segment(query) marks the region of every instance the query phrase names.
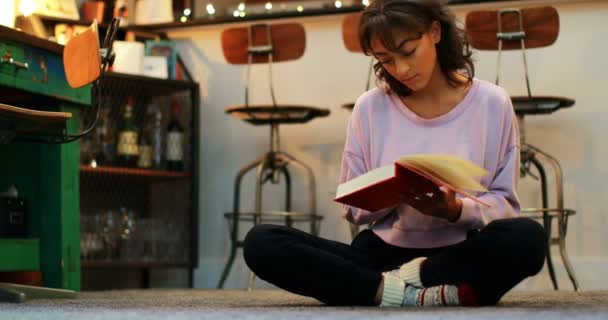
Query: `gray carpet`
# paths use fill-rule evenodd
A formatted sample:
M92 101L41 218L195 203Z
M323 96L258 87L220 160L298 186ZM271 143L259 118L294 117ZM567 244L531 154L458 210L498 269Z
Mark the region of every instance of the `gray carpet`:
M504 297L500 305L495 307L471 308L430 308L424 309L410 308L348 307L327 307L312 299L298 296L279 290L256 290L251 293L241 290L127 290L123 291L89 292L78 293L78 299L68 300L32 300L22 304L0 303L0 319L117 319L232 319L308 319L312 318L333 319L369 319L373 318L392 319L559 319L608 319L608 291L592 291L575 293L568 291L526 292L520 291L511 293Z

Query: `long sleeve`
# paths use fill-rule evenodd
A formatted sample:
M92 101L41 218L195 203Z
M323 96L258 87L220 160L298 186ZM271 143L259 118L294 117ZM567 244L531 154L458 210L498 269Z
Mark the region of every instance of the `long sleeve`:
M339 184L348 181L372 169L369 157L369 145L368 130L362 122L359 110L356 106L349 120L346 139L341 166L341 173L339 179ZM393 211L393 207L372 212L347 205L343 205L342 213L344 218L353 223L359 225L372 223L384 217Z
M520 156L519 133L517 121L515 116L512 112L511 101L507 98L509 106L505 109L511 111L509 115L505 117L505 125L503 131L503 137L502 156L498 163L498 167L488 186L489 191L478 198L489 204L489 208L479 204L470 199L466 198L462 199L463 203L461 217L454 223L468 226L472 229L478 229L483 227L493 220L518 216L521 210L519 200L516 192L520 171Z

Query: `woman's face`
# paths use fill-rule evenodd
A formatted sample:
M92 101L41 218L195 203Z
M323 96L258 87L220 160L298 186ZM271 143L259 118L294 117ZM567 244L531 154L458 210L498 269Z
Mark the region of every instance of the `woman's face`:
M405 85L414 92L424 89L438 70L435 70L437 65L437 54L435 45L440 39L440 30L439 23L434 22L429 31L422 34L400 31L395 31L393 35L397 50L393 51L388 50L377 36L372 37L371 46L374 55L390 75Z

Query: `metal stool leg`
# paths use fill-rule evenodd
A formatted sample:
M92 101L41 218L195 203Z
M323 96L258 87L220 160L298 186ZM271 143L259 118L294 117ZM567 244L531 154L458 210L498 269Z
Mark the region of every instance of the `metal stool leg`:
M231 250L218 284L217 289L222 289L234 262L236 252L239 246L238 239L238 213L240 209L240 186L244 175L252 169L263 163L263 158L260 157L239 170L235 180L233 200L233 214L230 234L231 246Z
M575 275L574 270L571 264L566 250L565 241L565 237L559 237L558 242L559 247L562 260L566 269L575 291L579 291L580 289Z
M556 193L558 216L558 232L557 243L560 249L560 254L566 270L571 281L575 291L579 291L579 287L577 279L566 250L565 241L567 228L563 200L563 188L562 169L557 159L550 155L535 147L529 146L551 164L555 175Z
M283 166L281 169L285 177L286 194L285 195L285 211L287 212L291 211L292 190L291 185L291 178L288 168L287 170L287 166Z
M257 167L256 178L255 201L255 212L259 213L254 217L254 226L261 223L261 216L263 196L262 192L263 186L266 182L265 177L265 173L267 169L270 169L270 174L274 176L274 155L268 152L263 162ZM255 283L255 274L252 270L249 273L248 291L252 291L254 287Z
M554 289L554 290L558 290L558 283L556 277L551 251L552 239L552 220L546 211L543 211L543 225L546 233L547 239L547 254L546 259L548 270ZM548 201L547 185L547 181L546 174L544 168L538 159L537 160L533 155L530 160L537 170L540 177L541 190L542 204L542 208L546 209L549 208Z
M292 164L304 169L307 173L309 180L309 204L310 212L313 216L311 219L310 224L311 234L317 236L319 233L319 229L317 225L316 206L316 183L313 170L309 166L290 155L284 152L280 152L280 156L285 159L286 162L291 165Z

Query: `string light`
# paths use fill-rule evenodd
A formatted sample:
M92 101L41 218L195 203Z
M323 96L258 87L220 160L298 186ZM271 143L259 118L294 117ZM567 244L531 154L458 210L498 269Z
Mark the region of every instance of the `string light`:
M184 8L184 14L185 16L189 16L191 14L191 10L190 8L186 8L185 10Z
M240 3L238 6L238 11L244 11L245 9L245 5L244 3Z
M235 17L239 17L240 16L240 12L237 10L236 9L233 13L234 18Z
M298 11L296 12L303 12L304 9L302 5L298 5L296 10Z
M335 3L334 2L336 8L341 8L342 6L342 2L340 0L336 0Z
M28 16L35 12L36 8L36 2L33 0L22 0L19 5L19 9L22 15L24 16Z
M265 5L266 10L271 10L273 6L271 2L267 2Z
M209 15L214 15L214 14L216 11L213 5L214 4L207 4L206 9Z
M183 23L187 21L187 17L186 16L182 16L180 19L181 22Z
M362 0L362 4L365 6L369 6L370 3L369 0Z

